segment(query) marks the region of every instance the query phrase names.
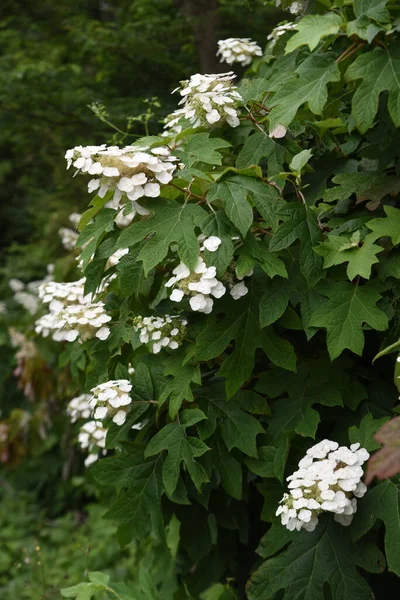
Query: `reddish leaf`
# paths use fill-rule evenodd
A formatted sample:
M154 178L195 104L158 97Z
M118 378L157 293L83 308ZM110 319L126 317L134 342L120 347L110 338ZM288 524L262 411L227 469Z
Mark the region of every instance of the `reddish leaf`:
M374 454L368 463L368 469L365 482L368 485L375 476L379 479L387 479L395 475L400 472L400 416L389 421L382 426L374 436L375 440L383 444L383 447Z

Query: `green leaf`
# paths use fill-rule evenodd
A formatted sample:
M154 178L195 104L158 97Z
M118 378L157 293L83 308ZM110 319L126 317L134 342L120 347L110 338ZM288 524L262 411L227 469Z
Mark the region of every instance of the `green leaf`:
M336 406L343 406L342 389L348 386L348 376L343 381L343 374L339 373L327 361L322 359L301 364L296 374L288 373L276 369L266 373L258 382L256 389L265 393L270 397L277 397L286 392L287 397L276 400L272 407L273 417L269 419L267 434L268 444L274 443L282 433L287 433L294 431L301 436L314 438L320 419L319 413L312 406L318 404L331 407Z
M292 535L292 542L288 548L276 556L265 561L252 576L248 585L248 600L266 600L274 598L279 591L284 589L285 600L305 599L320 600L325 581L329 585L332 598L336 600L366 600L374 597L368 585L356 569L356 565L362 562L362 551L352 543L348 529L325 517L323 523L312 532L300 532Z
M214 235L220 238L222 243L215 252L204 251L205 262L209 266L215 266L217 270L217 277L221 277L225 272L233 257L234 247L232 237L236 235L236 231L228 219L223 211L218 211L208 215L201 224L201 229L204 235L208 237Z
M238 91L242 97L246 101L255 101L262 100L265 94L268 90L268 81L264 78L257 78L247 79L242 79L238 88Z
M323 274L322 269L322 259L314 253L313 248L319 240L321 235L315 215L306 206L293 203L289 203L280 210L281 219L286 219L279 227L271 239L269 247L270 251L279 251L289 247L297 240L300 240L300 268L310 287L313 287L321 278Z
M395 572L398 577L400 574L400 493L398 487L391 481L386 481L371 489L363 499L358 504L358 510L351 528L354 540L359 540L363 536L373 527L377 519L382 520L385 525L385 545L386 557L389 571Z
M66 588L60 590L61 595L65 598L74 598L77 600L91 600L96 592L99 591L99 587L92 583L80 583L76 585Z
M96 571L93 571L88 573L88 577L90 581L91 582L98 585L99 586L107 587L109 583L110 579L110 576L104 573Z
M295 369L295 355L291 344L282 338L277 337L272 329L262 330L259 325L258 317L259 305L259 298L251 289L246 296L239 300L225 300L226 317L215 325L210 325L198 334L196 348L196 357L200 360L209 360L222 354L231 341L235 339L235 348L224 361L218 373L226 378L225 384L228 397L232 396L246 380L250 377L254 362L254 355L257 348L261 348L273 363L291 370ZM253 281L249 285L253 286Z
M215 429L218 418L222 419L221 432L222 438L229 452L234 448L237 448L249 456L258 457L256 442L257 435L264 432L263 428L256 418L244 412L233 400L227 401L222 391L218 393L219 388L214 387L207 395L208 396L200 401L200 405L209 419L210 423L208 428L201 428L202 439L207 439Z
M297 33L290 38L286 46L285 53L287 54L293 51L297 48L303 45L307 45L312 52L317 46L322 38L338 33L342 20L341 16L334 13L328 13L324 15L308 15L301 19L296 25Z
M354 0L354 12L357 17L367 17L381 23L385 23L390 22L390 14L386 7L388 0Z
M226 445L219 436L216 434L210 439L209 443L212 451L212 463L217 470L221 478L222 486L229 495L238 500L242 500L242 468L241 463L232 456L227 449Z
M352 244L351 236L347 235L337 236L331 233L325 240L313 249L316 253L324 258L324 270L332 266L342 264L347 262L348 264L346 271L348 277L351 281L358 275L366 279L370 278L372 265L378 263L379 260L376 255L384 250L384 248L373 243L375 236L367 236L360 247L357 243Z
M278 437L277 446L263 446L258 448L259 458L246 458L245 463L250 470L259 476L265 478L275 478L282 482L284 474L284 470L290 446L288 436L284 435Z
M201 384L201 373L198 365L193 366L189 365L184 366L176 363L176 357L172 357L175 359L171 365L167 360L164 376L173 375L172 379L167 380L160 397L160 402L163 402L169 398L169 414L171 419L175 419L176 415L180 409L184 401L193 402L194 399L191 387L192 382L196 384Z
M352 444L359 443L364 448L369 451L372 451L380 448L381 444L374 439L375 434L381 426L389 420L389 417L385 417L378 419L374 419L372 414L370 413L366 414L360 423L359 427L354 426L350 427L348 431L349 439Z
M126 470L120 460L115 464L111 463L114 458L108 459L104 469L96 465L96 474L104 483L107 479L107 474L112 478L116 479L119 484L128 486L128 490L122 494L105 514L105 518L117 521L120 528L124 533L124 540L127 544L132 538L141 539L151 532L159 539L163 539L164 533L160 503L163 490L161 478L161 459L144 460L142 451L134 451L125 459ZM116 471L116 475L111 475L112 470Z
M147 295L153 282L153 278L151 277L146 278L143 268L143 266L137 259L143 245L140 245L139 247L132 250L126 255L121 258L116 267L119 276L118 280L120 295L123 297L128 297L132 296L137 298L141 295Z
M243 169L253 165L258 165L261 159L265 158L267 162L267 173L270 178L280 173L283 169L283 165L285 153L285 148L277 143L265 133L257 132L248 137L237 157L236 166L239 169Z
M230 143L219 138L210 138L210 133L197 133L185 138L183 149L178 148L174 151L176 155L180 157L187 166L191 167L198 162L201 162L213 165L222 165L222 154L217 150L230 147Z
M163 465L162 472L164 485L168 494L172 495L177 486L180 472L181 463L183 462L196 487L200 492L202 484L209 481L208 477L204 469L195 459L211 449L196 437L187 436L185 429L193 423L187 423L189 424L171 423L163 427L150 441L145 452L146 457L152 456L166 450L168 455ZM206 418L204 414L202 418Z
M312 155L312 150L307 149L300 152L293 157L289 165L289 167L293 172L300 173L304 167L309 161Z
M248 233L244 242L244 247L248 252L250 256L254 259L267 274L271 279L277 275L283 277L287 277L287 273L285 265L282 260L269 250L267 240L261 240Z
M278 124L288 127L295 117L298 110L303 104L307 103L309 108L314 114L321 115L327 100L327 84L330 82L335 82L340 80L340 71L335 61L335 57L329 54L313 54L303 62L299 66L296 71L296 78L293 78L282 85L274 95L270 103L272 109L269 114L269 124L271 132Z
M114 227L115 210L109 209L103 209L98 214L94 222L87 225L80 234L76 242L76 246L84 246L84 247L81 253L82 269L85 270L96 249L106 233L112 231Z
M265 291L260 302L260 323L261 327L265 327L277 321L284 313L288 305L290 297L296 285L291 276L287 279L277 278L266 283Z
M344 282L328 285L319 291L329 298L319 307L315 311L311 318L311 326L327 328L327 343L330 356L332 361L339 356L343 350L348 349L361 357L364 346L364 336L362 331L364 323L379 331L385 330L388 326L388 317L375 305L381 296L371 284L362 286Z
M356 195L356 202L359 203L369 200L367 208L374 209L378 206L382 198L388 194L395 195L400 191L400 179L397 177L388 176L383 173L365 172L356 172L352 173L342 173L335 176L332 180L337 186L327 189L324 194L324 201L331 202L338 200L346 201L354 192Z
M209 202L219 200L223 200L226 213L231 221L238 228L244 237L253 221L253 211L250 201L252 201L259 212L269 226L275 227L278 221L278 213L279 209L284 203L279 194L275 188L261 181L251 177L241 176L233 176L228 179L211 186L207 197Z
M195 226L200 224L206 213L197 205L189 204L185 206L171 201L159 200L151 203L151 207L155 210L155 214L152 218L133 223L123 231L118 241L118 248L124 248L129 247L151 236L138 255L137 260L143 261L143 268L146 275L149 271L163 260L168 253L170 244L176 242L178 247L177 251L181 260L188 268L193 269L199 256L199 245L195 231Z
M378 218L370 220L366 223L367 227L373 231L376 239L383 237L390 237L394 245L400 244L400 209L387 205L383 207L388 218ZM399 181L399 189L400 187L400 179Z
M345 75L347 81L363 80L355 91L352 102L352 114L360 132L365 133L372 125L377 114L380 94L385 91L389 91L388 104L388 111L396 127L400 126L400 54L398 46L384 49L378 47L373 50L361 55L350 65Z

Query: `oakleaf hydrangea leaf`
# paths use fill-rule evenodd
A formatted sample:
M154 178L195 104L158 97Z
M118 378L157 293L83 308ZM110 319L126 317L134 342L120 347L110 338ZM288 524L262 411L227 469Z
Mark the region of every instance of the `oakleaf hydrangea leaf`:
M327 84L330 82L335 82L340 80L340 71L335 61L335 57L328 54L321 55L313 54L300 65L296 71L296 78L288 81L282 85L274 95L270 103L272 109L269 115L270 131L274 129L278 124L288 127L295 117L298 110L303 104L307 103L309 108L314 114L321 115L327 100Z
M386 481L371 489L359 504L358 510L352 526L352 535L355 540L362 538L373 526L378 518L384 522L386 531L385 538L385 543L386 557L389 571L393 572L400 576L400 492L398 486L391 481Z
M324 15L307 15L296 24L297 33L291 37L287 43L285 53L288 54L300 46L307 45L312 52L317 46L322 38L327 36L336 34L339 30L342 20L341 16L334 13L328 13Z
M373 219L367 222L367 227L373 231L376 239L382 237L390 237L394 245L400 244L400 209L387 205L383 207L387 217L385 218L379 218Z
M210 133L203 133L197 133L185 138L183 149L178 148L175 150L175 154L180 157L185 164L190 167L199 162L206 163L212 165L222 165L222 154L217 150L230 147L232 145L225 140L218 138L210 138Z
M379 258L376 255L384 250L384 248L373 243L375 236L372 240L369 235L360 245L351 243L351 236L339 236L332 234L327 236L326 240L314 248L316 253L324 258L324 269L348 262L346 271L349 279L352 280L358 275L366 279L370 278L372 265L379 262Z
M372 591L356 569L356 565L364 561L361 553L352 542L348 530L327 517L324 522L313 532L300 532L293 536L292 541L287 549L275 556L265 561L252 576L248 584L248 600L268 600L274 598L279 591L285 589L284 596L286 600L294 600L303 599L316 600L321 598L321 593L325 582L329 585L332 597L336 600L365 600L373 598Z
M315 216L306 206L293 203L289 203L280 210L281 218L284 220L271 239L269 249L274 252L290 247L295 241L300 240L300 268L309 285L313 287L321 278L323 274L322 269L322 259L314 253L313 248L320 239L320 233Z
M196 355L199 360L209 360L222 354L231 341L235 339L235 347L225 359L218 373L226 378L226 389L228 397L233 395L251 374L254 362L254 355L257 348L262 348L272 362L290 370L295 370L295 354L290 343L276 335L271 328L264 330L260 328L258 319L259 301L258 297L252 290L245 297L237 301L229 300L225 302L226 317L217 324L212 324L199 333L197 338Z
M311 326L326 328L328 350L332 361L338 357L344 349L348 349L361 356L364 346L363 324L367 323L372 328L382 332L388 325L388 317L375 305L381 296L372 285L361 286L343 282L333 284L320 289L321 293L329 298L322 305L317 308L311 318Z
M352 104L352 114L360 132L365 133L372 125L377 113L380 94L385 91L389 91L388 106L389 113L396 127L400 127L400 52L399 47L383 48L377 47L373 51L360 55L350 66L345 75L347 81L363 80L354 93Z
M326 190L324 194L324 201L331 202L338 200L347 200L351 194L355 193L357 203L369 200L367 208L374 209L378 206L383 197L388 194L395 195L400 191L400 178L386 175L384 173L366 172L356 172L352 173L342 173L333 177L332 181L336 186Z
M183 424L179 423L171 423L163 427L150 441L145 452L146 457L153 456L167 449L168 455L163 465L162 470L163 481L167 492L172 495L178 484L181 464L183 462L196 487L200 491L202 484L208 481L208 477L203 467L195 459L202 455L210 449L206 444L196 437L188 436L186 432L187 427L193 425L200 420L207 417L203 414L194 421L190 420ZM185 411L188 413L195 411Z
M143 267L146 274L164 259L168 252L171 243L176 242L178 247L178 254L181 260L188 268L193 269L199 256L199 245L194 228L205 218L205 211L198 206L192 204L184 206L174 202L163 200L152 203L152 207L155 211L155 215L150 219L133 223L123 231L118 241L118 248L124 248L129 247L152 235L137 256L137 260L143 262Z

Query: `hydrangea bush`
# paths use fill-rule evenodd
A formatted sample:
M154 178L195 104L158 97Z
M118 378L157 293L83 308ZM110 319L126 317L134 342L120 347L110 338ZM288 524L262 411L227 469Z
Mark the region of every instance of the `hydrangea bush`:
M139 584L114 588L116 597L171 600L332 598L336 600L368 600L386 579L400 574L399 479L363 482L365 462L381 447L374 434L397 412L398 391L392 380L399 346L400 212L396 195L400 190L398 140L400 87L399 38L396 6L380 0L346 2L327 0L308 15L302 2L286 3L297 20L289 26L283 24L265 40L265 54L257 57L241 82L233 74L194 74L178 88L182 100L159 136L147 136L126 147L80 146L66 152L67 164L89 179L90 206L80 219L77 243L82 279L71 283L45 283L39 295L51 310L37 321L37 333L50 334L62 346L61 365L70 363L81 389L67 410L80 427L78 442L88 454L85 463L111 505L105 517L117 523L121 546L133 541L144 549L148 566L139 572ZM97 577L63 592L67 598L109 589L107 579ZM163 576L151 576L155 563L163 564Z

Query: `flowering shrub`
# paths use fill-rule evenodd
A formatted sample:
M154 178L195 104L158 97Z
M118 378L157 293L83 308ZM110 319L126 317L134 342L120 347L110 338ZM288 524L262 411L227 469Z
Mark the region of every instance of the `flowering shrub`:
M103 493L108 486L110 507L106 517L117 523L120 544L141 543L153 560L161 547L167 550L165 581L148 582L149 598L244 598L321 598L325 587L333 599L371 598L377 584L373 575L386 569L400 576L398 546L398 479L364 485L363 465L381 445L373 436L397 409L391 352L398 350L398 299L400 225L397 128L400 124L398 42L395 9L373 0L366 2L325 2L319 13L302 16L291 26L282 25L269 39L265 53L236 87L233 74L194 75L178 87L182 100L160 136L148 136L128 147L86 146L67 151L66 158L80 173L97 176L89 184L89 192L98 191L80 220L78 246L83 277L71 283L47 282L39 293L51 312L37 320L36 332L51 335L62 347L61 364L71 363L81 394L67 408L72 421L80 421L79 444L88 454L84 462ZM96 576L87 583L65 591L66 597L106 590L109 581ZM139 597L147 580L143 574L139 587L119 591L127 598ZM306 12L306 5L290 2L291 13ZM115 222L120 214L131 216L130 223Z

